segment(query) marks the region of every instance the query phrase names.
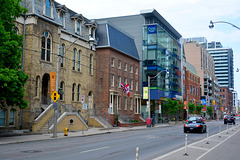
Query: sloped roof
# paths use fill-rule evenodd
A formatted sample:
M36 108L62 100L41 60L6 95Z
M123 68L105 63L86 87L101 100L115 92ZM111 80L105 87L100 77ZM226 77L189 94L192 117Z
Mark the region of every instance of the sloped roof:
M199 76L197 73L196 69L193 65L188 62L186 62L186 69L188 70L197 76Z
M105 48L109 47L117 50L129 56L138 60L140 60L135 43L134 38L129 35L120 29L106 21L104 22L96 22L98 23L98 27L96 31L96 37L99 39L98 44L96 48Z

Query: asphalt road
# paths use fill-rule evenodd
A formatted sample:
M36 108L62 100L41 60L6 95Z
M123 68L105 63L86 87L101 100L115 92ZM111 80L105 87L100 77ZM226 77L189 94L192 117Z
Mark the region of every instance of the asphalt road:
M139 159L150 160L148 159L153 159L169 152L184 146L185 140L185 135L183 132L183 125L179 125L175 126L158 128L152 128L140 130L123 132L106 134L86 137L78 137L62 139L57 139L22 143L14 144L0 145L0 159L3 160L15 159L34 160L97 160L95 159L102 160L130 160L136 159L136 147L139 147ZM218 133L219 129L219 126L221 126L222 130L226 129L227 125L223 125L223 121L215 121L211 122L206 122L210 135ZM199 133L188 133L188 143L190 144L199 140L206 138L206 133L203 134Z

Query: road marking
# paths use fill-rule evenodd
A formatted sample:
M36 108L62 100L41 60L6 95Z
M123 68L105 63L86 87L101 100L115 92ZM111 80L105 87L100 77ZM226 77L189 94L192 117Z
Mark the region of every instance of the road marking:
M208 151L210 149L200 147L192 146L187 146L191 148L198 149Z
M230 136L228 137L224 140L215 146L210 149L206 152L196 159L197 160L198 160L204 156L211 151L217 147L230 138L234 135L240 131L238 131L236 132Z
M81 153L85 153L95 151L104 149L109 148L109 146L105 146L107 147L104 147L93 149L80 152Z

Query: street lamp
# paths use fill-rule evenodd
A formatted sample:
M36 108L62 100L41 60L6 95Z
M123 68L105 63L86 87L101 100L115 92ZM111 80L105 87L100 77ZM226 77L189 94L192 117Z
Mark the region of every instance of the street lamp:
M148 106L147 106L149 110L149 118L151 118L150 115L150 105L151 107L150 102L150 80L155 78L163 72L165 71L166 73L166 77L169 77L169 71L167 70L163 70L159 72L158 71L157 75L156 75L152 77L148 76Z
M237 26L229 22L223 21L218 21L212 22L214 21L210 20L209 28L211 29L214 28L214 24L217 23L225 23L230 25L240 30L240 28Z

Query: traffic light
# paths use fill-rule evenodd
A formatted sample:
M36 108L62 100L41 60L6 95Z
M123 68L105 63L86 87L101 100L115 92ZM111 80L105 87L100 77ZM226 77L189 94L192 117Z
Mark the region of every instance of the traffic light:
M215 105L215 100L213 100L213 105Z

